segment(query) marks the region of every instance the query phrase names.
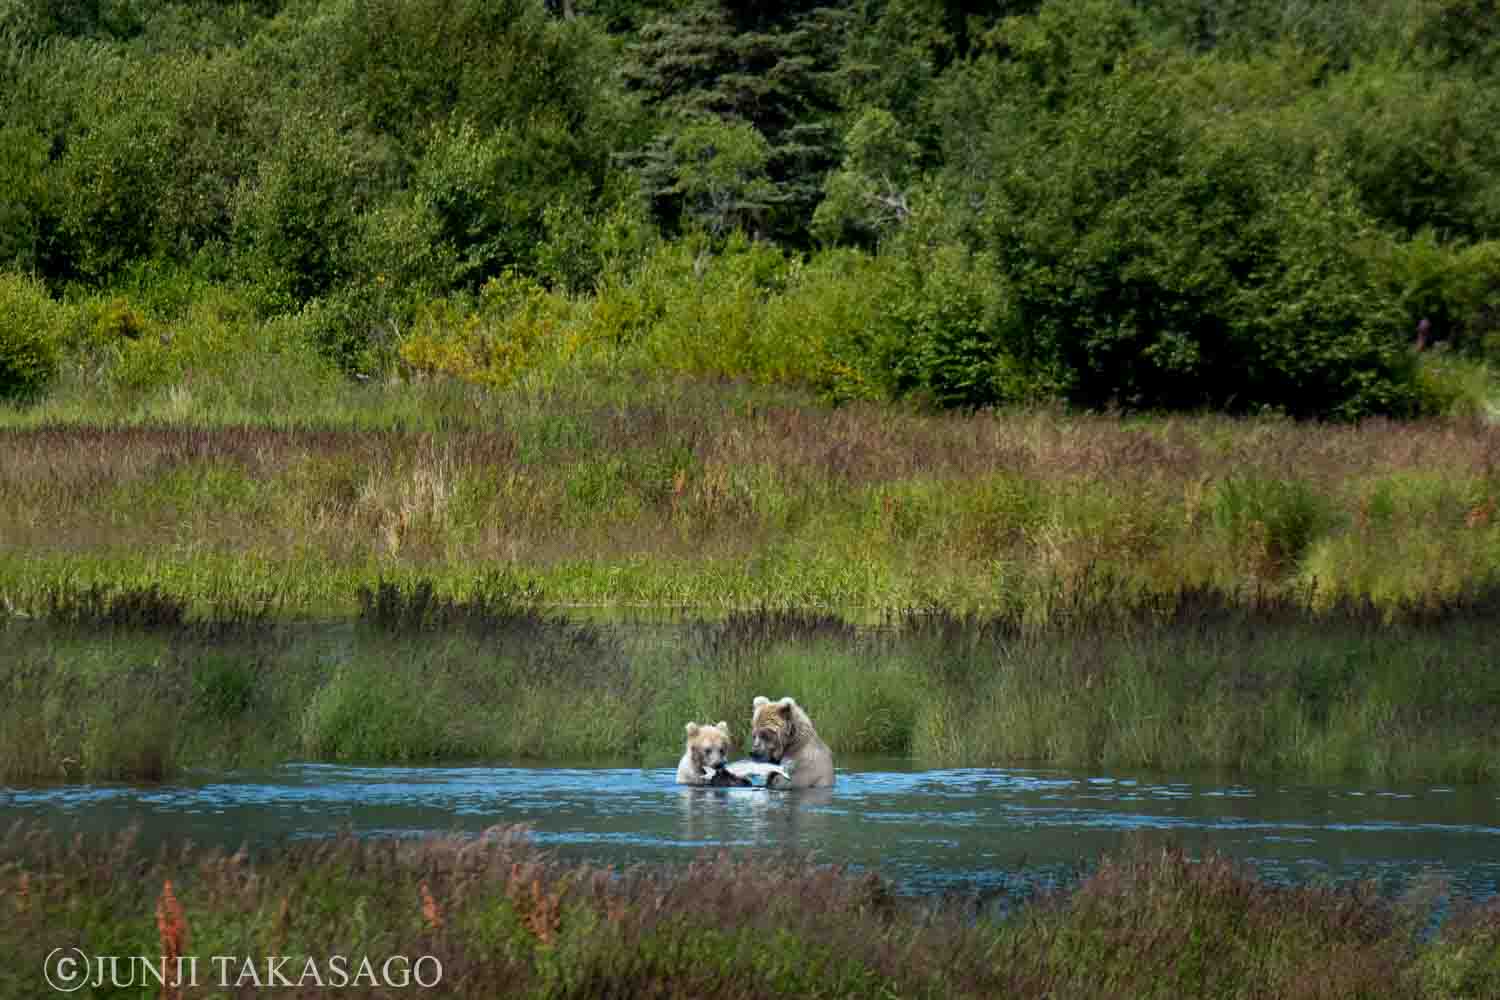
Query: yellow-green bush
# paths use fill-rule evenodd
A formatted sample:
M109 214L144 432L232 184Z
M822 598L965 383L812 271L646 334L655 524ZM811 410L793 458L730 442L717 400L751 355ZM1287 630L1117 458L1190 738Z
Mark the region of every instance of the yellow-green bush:
M110 383L124 389L151 390L167 387L193 377L222 377L269 355L304 349L293 339L275 334L276 325L256 323L248 314L248 308L231 293L224 291L198 299L175 323L157 323L144 318L122 299L113 299L93 325L95 342L115 353L109 376Z
M545 290L536 281L509 270L503 275L486 283L479 296L478 308L464 309L456 300L438 300L419 309L416 330L404 339L397 350L400 360L409 372L418 375L445 375L489 386L505 386L551 358L570 359L582 345L587 331L574 318L575 307L565 296Z
M25 400L38 396L57 372L57 339L61 308L51 300L40 283L20 275L0 274L0 400Z
M1449 353L1424 358L1416 372L1416 383L1424 413L1457 417L1484 417L1492 411L1497 393L1494 375L1488 363Z

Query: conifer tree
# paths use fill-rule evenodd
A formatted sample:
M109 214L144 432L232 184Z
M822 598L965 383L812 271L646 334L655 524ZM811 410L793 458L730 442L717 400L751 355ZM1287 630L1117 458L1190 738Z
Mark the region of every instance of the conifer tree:
M650 144L630 157L657 214L667 226L681 226L693 209L684 201L682 150L700 145L682 142L679 136L715 120L728 125L745 124L757 131L767 144L766 183L745 192L756 201L740 206L754 233L801 243L821 193L822 179L838 160L837 104L833 84L849 10L806 2L775 3L764 0L695 0L682 8L645 24L630 49L626 78L664 123L661 131Z

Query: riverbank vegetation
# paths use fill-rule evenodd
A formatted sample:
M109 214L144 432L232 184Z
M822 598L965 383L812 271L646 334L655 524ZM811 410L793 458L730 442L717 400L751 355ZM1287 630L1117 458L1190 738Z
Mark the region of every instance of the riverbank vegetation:
M1417 998L1491 995L1500 989L1500 913L1493 907L1460 906L1435 934L1422 935L1432 900L1393 903L1364 888L1274 887L1219 856L1196 861L1173 849L1144 849L1100 862L1081 882L998 917L961 902L901 898L874 873L859 875L805 862L719 855L674 868L636 868L621 872L559 862L532 848L521 831L496 829L477 839L299 841L253 854L186 848L145 855L124 836L114 843L64 837L43 828L15 826L0 842L0 893L9 914L0 927L0 945L10 957L0 975L5 995L31 995L39 988L48 951L60 942L92 955L198 956L198 996L217 992L224 969L239 994L270 981L265 956L288 956L277 972L313 996L347 958L345 995L387 995L381 967L391 954L408 958L386 971L431 981L438 967L444 996L799 996L822 997L1103 996ZM117 979L136 988L84 990L79 996L139 995L152 972L121 961ZM373 961L365 980L354 980L366 955ZM214 955L240 956L233 964L211 964Z
M1202 416L1123 420L1046 412L958 415L922 414L870 404L829 409L796 394L694 383L647 382L598 396L587 386L481 396L446 388L414 393L353 387L327 403L350 408L327 426L33 426L0 432L0 599L9 610L36 613L53 588L162 588L202 612L227 604L265 604L286 617L353 615L358 590L380 580L430 579L455 596L496 571L530 581L554 604L718 608L819 607L848 615L930 607L990 613L1031 605L1040 621L1053 592L1102 601L1101 579L1166 594L1183 588L1296 595L1316 607L1347 597L1386 606L1440 602L1493 583L1500 565L1500 437L1484 422L1368 422L1350 427Z
M1029 609L986 618L925 611L892 617L882 628L859 627L827 613L765 610L708 621L685 618L600 625L569 620L535 605L523 584L494 578L480 597L453 599L423 583L366 590L358 623L284 625L245 609L197 619L168 593L94 590L55 599L46 619L5 628L8 655L0 668L0 780L25 782L77 779L163 780L197 769L267 765L289 760L446 763L461 760L605 760L666 767L679 755L683 720L709 717L744 720L755 695L792 693L813 714L822 737L842 755L901 754L928 766L1046 765L1370 780L1470 782L1500 778L1500 689L1494 591L1393 614L1363 602L1343 602L1321 610L1267 596L1248 602L1207 591L1131 597L1121 592L1099 606L1058 598L1046 626L1029 620Z

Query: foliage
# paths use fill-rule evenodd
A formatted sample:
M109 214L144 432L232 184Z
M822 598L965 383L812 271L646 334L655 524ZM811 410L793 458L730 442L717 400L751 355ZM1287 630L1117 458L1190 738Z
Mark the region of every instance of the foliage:
M721 133L721 144L727 140L721 173L768 172L755 191L763 206L755 223L759 232L800 243L819 194L821 175L835 160L833 71L849 19L845 5L798 2L777 5L737 4L716 0L695 0L643 25L630 51L626 66L632 86L663 121L663 131L637 151L634 157L644 190L667 227L675 226L685 209L691 217L705 179L695 152L703 149L703 119L719 119L730 131Z
M770 147L762 135L748 124L725 124L710 120L685 126L674 138L671 149L678 179L670 193L682 195L687 214L716 236L722 236L736 227L749 229L765 212L775 191L764 173L770 157Z
M397 168L390 151L381 149L377 140L344 131L335 122L317 113L288 115L281 128L276 153L261 160L255 176L240 184L234 206L235 236L241 247L243 260L258 282L281 294L288 303L299 303L335 290L352 277L349 256L360 216L371 207L374 189L382 173Z
M1025 368L1028 332L1014 328L1015 316L1004 285L990 257L971 255L959 247L947 246L910 255L893 274L894 290L885 313L877 321L875 342L869 345L871 368L884 378L886 395L897 397L917 393L940 405L970 407L1032 401L1047 396L1053 387L1040 385Z
M1086 22L1089 6L1045 4L1035 22L1010 22L998 39L1014 57L981 60L972 67L973 79L947 97L957 103L971 89L993 97L983 137L954 132L950 183L960 200L984 205L977 215L949 215L940 227L992 254L1018 328L1027 331L1029 364L1058 372L1060 395L1087 407L1259 409L1346 417L1413 410L1414 400L1399 314L1358 253L1348 251L1378 240L1373 222L1356 208L1346 179L1320 164L1309 173L1293 172L1258 150L1276 145L1255 121L1206 123L1191 116L1178 62L1130 39L1140 27L1107 4Z
M549 19L540 5L526 0L481 0L397 2L390 0L359 0L341 7L333 39L343 88L358 99L365 112L359 117L375 132L388 135L414 151L428 146L427 130L445 123L466 123L487 136L492 130L540 125L574 133L577 141L586 141L601 109L590 105L601 98L602 55L594 35L584 24L563 25ZM587 154L578 150L579 164L588 163Z
M919 163L920 149L890 111L874 108L866 110L856 121L845 138L847 152L841 168L830 174L825 184L825 196L812 217L813 234L825 242L877 243L880 237L903 225L912 214L911 193Z
M58 309L40 283L15 275L0 273L0 401L28 400L40 394L57 372Z
M512 270L486 283L480 294L477 308L464 315L453 301L419 309L412 332L401 341L398 356L411 373L419 375L446 375L490 386L506 386L522 374L558 354L576 350L581 341L565 332L571 308L565 299L548 294L537 282Z
M1423 319L1424 343L1495 360L1500 186L1493 5L1486 0L1338 0L1328 3L1076 0L730 3L725 0L340 0L248 3L10 3L0 19L0 270L36 276L58 300L128 298L149 324L176 320L191 297L230 293L306 336L322 357L361 379L388 377L401 365L472 376L446 339L491 279L534 281L576 339L496 371L670 370L816 385L833 399L909 397L966 408L1046 398L1087 409L1268 411L1335 420L1452 410L1453 394L1421 374L1408 348ZM787 262L776 288L739 282L744 237ZM123 370L101 342L64 335L62 371ZM135 385L158 384L190 369L167 366ZM805 343L791 335L791 314L816 328ZM826 299L836 319L818 321L813 303ZM808 254L813 241L842 256Z

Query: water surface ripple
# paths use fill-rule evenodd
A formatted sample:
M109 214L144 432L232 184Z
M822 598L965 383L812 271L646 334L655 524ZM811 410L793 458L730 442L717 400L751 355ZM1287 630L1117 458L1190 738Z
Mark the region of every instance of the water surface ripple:
M1500 888L1500 786L1417 786L1400 788L1284 783L1226 783L1211 779L1016 769L914 770L903 760L870 759L842 769L833 793L784 793L755 789L686 789L673 784L673 768L460 766L454 767L366 767L308 764L214 775L168 785L80 785L0 789L0 821L44 820L69 830L114 831L138 822L144 839L182 838L230 848L351 830L362 835L476 832L497 824L528 823L539 842L564 856L611 864L689 859L704 849L728 848L802 852L817 860L878 869L908 891L1000 891L1054 884L1105 853L1121 849L1133 833L1176 842L1197 853L1213 847L1249 862L1265 877L1279 881L1374 879L1395 893L1422 872L1443 876L1458 895L1487 899Z

